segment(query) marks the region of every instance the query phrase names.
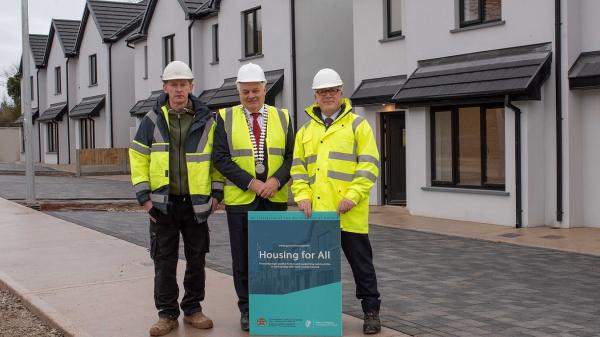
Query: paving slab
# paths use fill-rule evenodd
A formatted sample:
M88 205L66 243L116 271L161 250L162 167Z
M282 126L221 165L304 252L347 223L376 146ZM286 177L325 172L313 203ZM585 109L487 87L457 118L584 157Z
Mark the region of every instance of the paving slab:
M511 336L512 332L537 334L559 329L561 334L588 334L588 330L600 335L600 284L600 257L561 251L423 232L386 226L371 225L370 234L382 303L381 315L383 324L408 335L451 336L475 335L488 336ZM74 211L49 213L75 223L147 247L149 239L147 214L140 212L108 212ZM225 215L220 212L208 218L211 231L211 250L207 257L207 264L212 269L231 274L228 232ZM359 318L362 313L359 302L354 296L354 286L350 269L345 261L342 265L343 312Z
M0 257L0 284L13 289L31 306L52 324L63 322L67 335L80 336L124 336L128 337L147 336L148 327L157 319L152 299L153 266L146 248L98 232L27 208L0 198L0 246L2 250ZM207 269L207 295L203 303L204 311L216 322L213 329L201 332L183 324L169 336L249 336L239 329L239 318L231 276ZM362 336L362 321L344 314L344 336ZM407 335L385 328L379 336L384 337L398 337ZM179 281L183 281L184 261L180 261L178 272Z

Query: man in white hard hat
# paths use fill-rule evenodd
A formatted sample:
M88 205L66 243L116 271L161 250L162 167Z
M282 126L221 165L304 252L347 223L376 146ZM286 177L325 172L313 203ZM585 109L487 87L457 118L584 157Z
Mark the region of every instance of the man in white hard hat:
M369 192L378 177L379 154L371 128L365 119L353 113L350 101L343 97L343 83L338 73L332 69L326 68L319 71L314 77L312 86L316 103L305 109L311 120L299 129L296 136L293 165L291 169L293 197L308 218L313 211L336 211L340 215L341 231L341 246L352 270L356 286L356 296L360 299L364 315L363 333L368 334L380 333L381 327L379 316L380 302L376 275L372 259L372 251L368 234Z
M247 244L248 230L248 211L287 211L289 173L292 161L294 135L288 111L265 104L267 82L262 68L255 64L250 63L240 67L236 82L241 104L225 109L221 109L217 116L217 127L215 131L213 158L214 166L225 176L224 199L228 222L232 260L234 284L238 299L238 306L241 313L240 325L242 330L249 331L248 276L248 248Z
M178 326L179 307L176 274L178 259L180 232L183 239L186 262L184 285L185 293L180 305L184 315L184 322L198 329L211 329L214 322L203 314L201 304L205 295L205 256L209 249L209 231L206 218L215 210L222 197L222 179L211 163L212 141L216 124L208 108L192 95L193 75L190 68L183 61L173 61L165 67L162 77L164 93L159 97L155 106L144 116L129 149L132 182L135 188L137 200L150 215L150 253L155 265L154 290L154 299L159 319L149 330L150 336L161 336L167 334Z

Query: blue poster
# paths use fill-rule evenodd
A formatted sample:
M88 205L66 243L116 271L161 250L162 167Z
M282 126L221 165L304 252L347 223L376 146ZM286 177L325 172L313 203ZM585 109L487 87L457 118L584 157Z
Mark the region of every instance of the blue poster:
M314 212L311 219L306 219L303 212L249 212L248 223L250 330L250 335L327 336L342 336L342 304L340 258L340 229L339 218L335 212Z

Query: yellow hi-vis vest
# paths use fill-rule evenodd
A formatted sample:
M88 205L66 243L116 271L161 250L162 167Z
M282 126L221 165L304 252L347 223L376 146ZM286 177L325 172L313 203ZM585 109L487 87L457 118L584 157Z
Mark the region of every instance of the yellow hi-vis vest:
M352 108L348 99L344 99L342 103L343 109L327 130L321 119L314 111L317 106L313 105L306 108L306 112L312 119L299 129L296 136L293 160L291 169L292 191L296 202L307 199L312 201L312 211L336 211L340 201L344 198L351 200L355 205L351 210L340 216L342 230L347 232L362 233L368 233L369 192L376 181L379 171L379 155L374 136L368 122L363 118L352 113Z
M169 139L168 110L164 105L161 110L164 118L160 118L160 114L152 110L147 113L142 122L135 137L130 146L129 151L131 170L131 179L137 194L149 192L154 206L166 214L169 192ZM194 151L185 153L190 197L198 221L204 221L211 212L211 190L222 189L222 176L211 164L214 131L217 125L211 115L207 120L202 133L196 131L200 126L193 122L186 140L186 144L193 144Z
M250 131L246 117L245 110L241 104L227 109L220 109L219 113L224 122L231 157L232 161L245 171L256 178L255 165L255 155L250 137ZM286 138L289 122L289 115L287 110L266 106L268 116L266 128L266 146L265 150L268 155L267 163L268 167L267 178L270 178L280 168L284 161L284 156L286 144ZM248 204L254 201L256 194L250 189L243 191L232 182L225 178L224 195L224 201L225 205L243 205ZM288 198L288 186L286 182L273 197L268 199L273 202L287 202Z

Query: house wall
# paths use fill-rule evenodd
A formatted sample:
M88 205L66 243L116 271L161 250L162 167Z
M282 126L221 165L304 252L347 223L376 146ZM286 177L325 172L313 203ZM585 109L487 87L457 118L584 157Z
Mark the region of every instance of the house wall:
M147 98L152 90L159 90L162 86L161 76L163 69L163 37L174 34L174 54L175 60L180 60L189 64L188 47L188 26L189 22L185 19L185 14L182 8L177 1L163 0L158 0L155 8L153 16L148 28L148 36L146 42L148 49L148 57L149 61L148 70L148 79L145 81L148 91L143 94L141 89L139 95L136 92L136 99L143 99ZM138 49L138 44L136 44L136 60L141 60L140 69L136 68L139 72L137 77L143 76L143 47Z
M339 73L344 83L344 96L350 96L354 90L355 86L354 66L355 62L353 34L353 7L351 2L346 0L330 0L325 3L318 0L296 1L296 44L298 108L298 125L301 126L310 119L304 112L305 107L315 102L312 87L312 81L315 74L322 68L332 68Z
M67 79L66 75L67 63L57 32L55 32L47 63L46 93L47 105L42 109L39 110L41 115L51 104L67 101ZM66 119L63 115L63 120L58 122L59 126L59 145L58 152L61 154L53 153L48 153L47 131L47 127L46 123L41 123L40 133L42 157L42 162L52 164L57 164L60 156L61 164L63 159L68 158L68 149L66 141L66 134L67 130L66 123ZM61 66L61 93L57 94L55 88L55 67Z
M289 19L289 2L285 1L270 0L262 1L254 0L248 1L234 0L222 2L218 16L209 18L195 23L192 29L194 62L193 69L196 79L195 94L200 94L203 90L221 87L224 79L237 76L237 72L240 66L249 62L260 65L265 71L284 69L284 84L282 92L276 97L275 104L280 107L289 109L293 114L291 93L292 81L290 50L291 46L291 35ZM261 8L262 36L262 57L244 59L243 45L242 12L260 6ZM212 26L215 22L219 24L219 49L220 59L218 64L212 64Z
M132 48L127 47L125 40L121 39L112 45L112 99L114 138L113 148L128 148L130 141L130 127L135 127L135 118L131 117L129 113L130 108L136 103L133 90L135 83L133 62L134 64L134 52Z
M354 0L354 30L355 86L364 79L405 74L410 76L416 68L419 60L554 41L554 7L541 0L531 0L525 7L521 1L507 0L502 2L502 18L505 23L495 26L470 30L458 30L458 0L442 2L431 0L402 2L402 25L403 39L385 40L384 1ZM407 207L412 214L490 223L511 226L515 225L514 114L510 109L505 109L505 161L506 183L505 195L485 195L470 193L431 191L422 189L431 185L429 107L407 109L406 120L407 138ZM554 117L554 81L552 77L542 87L542 101L513 102L522 109L522 123L523 225L528 226L554 224L556 197L555 187L556 171L552 164L555 160ZM365 115L376 129L378 142L381 131L378 123L382 107L372 106L355 110ZM533 14L537 20L530 20Z
M103 43L101 35L98 27L94 21L91 14L86 23L76 63L76 80L77 86L75 99L71 102L71 109L82 101L83 98L104 94L106 95L105 108L102 109L98 117L94 117L95 123L95 148L106 148L110 147L110 118L108 108L110 104L108 77L109 62L108 51L108 45ZM90 85L90 79L89 56L96 53L97 61L97 85ZM73 119L75 146L76 149L81 148L80 139L79 119Z

